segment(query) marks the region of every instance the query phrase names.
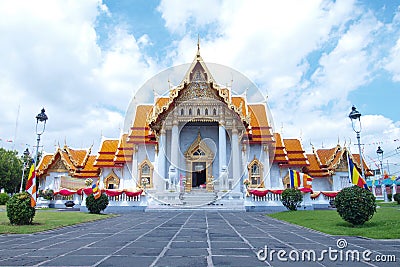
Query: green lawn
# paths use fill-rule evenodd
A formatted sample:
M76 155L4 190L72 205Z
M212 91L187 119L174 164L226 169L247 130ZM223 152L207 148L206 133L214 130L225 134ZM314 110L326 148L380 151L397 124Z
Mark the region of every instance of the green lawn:
M109 218L116 215L104 214L92 214L83 212L67 211L61 212L49 210L41 210L36 212L32 225L22 225L24 226L11 225L9 222L6 211L0 211L0 234L25 234L43 231L76 224L80 223Z
M287 211L268 215L268 216L302 226L320 231L329 234L335 235L360 236L377 239L400 239L400 233L399 229L400 225L400 205L392 203L378 203L379 207L374 215L372 219L364 224L365 225L355 227L343 220L339 215L336 210L325 210L303 211L297 211L293 212Z

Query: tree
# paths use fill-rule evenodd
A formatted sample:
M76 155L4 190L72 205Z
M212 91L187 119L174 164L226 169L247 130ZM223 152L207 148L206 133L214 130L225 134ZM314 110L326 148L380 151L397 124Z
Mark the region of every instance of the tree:
M18 151L5 150L4 148L0 148L0 189L4 189L7 193L14 193L19 191L21 179L23 165L23 161L18 156Z
M299 206L302 201L303 197L301 191L297 189L293 188L288 188L283 191L281 196L281 200L283 204L287 209L292 211L296 211L298 206Z
M353 185L355 186L345 188L340 191L337 195L335 199L335 205L340 216L346 221L354 225L362 225L367 221L371 219L376 211L376 206L375 197L369 190Z

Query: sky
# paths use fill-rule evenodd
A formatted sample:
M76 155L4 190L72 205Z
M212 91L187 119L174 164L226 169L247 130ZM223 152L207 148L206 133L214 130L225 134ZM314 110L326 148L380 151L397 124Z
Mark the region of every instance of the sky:
M33 152L36 141L35 118L43 106L49 118L44 133L41 137L41 150L52 153L58 145L66 143L73 148L86 148L93 146L94 153L98 150L102 137L118 138L124 126L124 117L131 100L149 79L168 68L193 62L199 36L201 54L205 62L220 64L236 70L250 79L267 98L276 131L282 134L283 138L300 138L306 152L311 153L312 149L331 148L338 144L349 147L354 153L358 153L357 140L348 116L354 104L361 113L361 140L364 157L373 170L379 163L376 152L378 145L384 150L384 165L392 173L400 174L400 20L400 1L312 0L251 1L227 0L184 1L180 0L157 1L137 0L34 1L0 0L0 115L0 147L22 151L27 147Z

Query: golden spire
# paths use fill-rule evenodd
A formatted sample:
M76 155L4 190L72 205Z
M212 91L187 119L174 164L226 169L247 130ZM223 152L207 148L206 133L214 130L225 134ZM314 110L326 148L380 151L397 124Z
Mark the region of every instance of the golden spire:
M200 38L198 33L198 36L197 49L198 47L197 52L197 56L199 59L200 55Z

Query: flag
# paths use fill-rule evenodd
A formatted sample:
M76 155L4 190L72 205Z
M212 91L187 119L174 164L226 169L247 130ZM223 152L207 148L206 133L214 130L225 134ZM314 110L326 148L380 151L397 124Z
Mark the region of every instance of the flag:
M37 197L36 190L37 192L36 183L35 165L34 160L30 168L28 179L26 185L26 192L28 192L31 196L31 207L35 207L36 205L36 195Z
M290 187L293 188L297 188L301 187L306 188L312 188L312 180L313 178L307 174L300 172L292 170L289 170L290 183Z
M99 188L99 181L96 182L96 183L92 185L92 191L95 199L98 199L101 195L101 190Z
M296 188L300 186L301 183L300 178L300 173L298 171L290 170L289 171L290 183L290 187L292 188Z
M302 186L305 188L310 188L311 190L312 186L312 182L313 178L309 175L304 173L299 174L302 176L302 183L303 181Z
M349 172L349 176L350 182L351 183L358 186L362 188L368 189L367 183L366 183L364 179L360 174L354 164L352 160L348 155Z

